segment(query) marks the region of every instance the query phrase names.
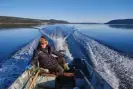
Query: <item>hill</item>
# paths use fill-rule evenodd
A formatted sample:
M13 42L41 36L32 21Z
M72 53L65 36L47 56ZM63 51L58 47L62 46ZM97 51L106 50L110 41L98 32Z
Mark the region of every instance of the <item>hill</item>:
M115 20L112 20L104 24L133 24L133 19L119 19Z
M0 16L0 24L49 24L62 23L62 24L69 23L67 21L59 20L49 19L51 20L47 20L33 19L28 18L14 17L4 16Z

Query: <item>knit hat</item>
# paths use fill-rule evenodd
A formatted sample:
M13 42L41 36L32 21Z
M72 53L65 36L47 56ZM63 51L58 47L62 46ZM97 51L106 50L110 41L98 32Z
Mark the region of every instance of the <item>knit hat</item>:
M40 38L40 43L43 44L48 44L48 41L44 38Z

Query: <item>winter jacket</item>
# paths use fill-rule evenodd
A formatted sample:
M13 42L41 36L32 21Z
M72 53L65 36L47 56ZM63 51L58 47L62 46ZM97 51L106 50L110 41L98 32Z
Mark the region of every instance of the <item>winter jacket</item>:
M60 67L59 63L65 63L63 62L59 62L63 60L60 58L64 57L64 55L57 51L53 48L51 46L47 45L46 48L42 49L38 49L34 52L34 56L32 61L32 65L33 64L37 63L37 60L39 62L39 66L46 69L55 70L59 65ZM58 58L53 57L53 54L57 56Z

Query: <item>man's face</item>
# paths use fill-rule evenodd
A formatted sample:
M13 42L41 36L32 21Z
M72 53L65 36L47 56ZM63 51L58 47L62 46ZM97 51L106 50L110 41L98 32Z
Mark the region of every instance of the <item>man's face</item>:
M43 48L46 48L47 44L41 44L42 49Z

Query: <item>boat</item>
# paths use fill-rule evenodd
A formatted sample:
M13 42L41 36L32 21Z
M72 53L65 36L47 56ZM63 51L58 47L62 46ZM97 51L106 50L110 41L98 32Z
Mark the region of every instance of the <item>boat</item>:
M110 84L103 79L89 64L85 59L75 58L72 63L72 71L63 72L65 73L62 76L53 74L53 73L51 74L43 72L43 69L39 68L35 66L32 66L24 71L12 84L8 89L113 89Z

